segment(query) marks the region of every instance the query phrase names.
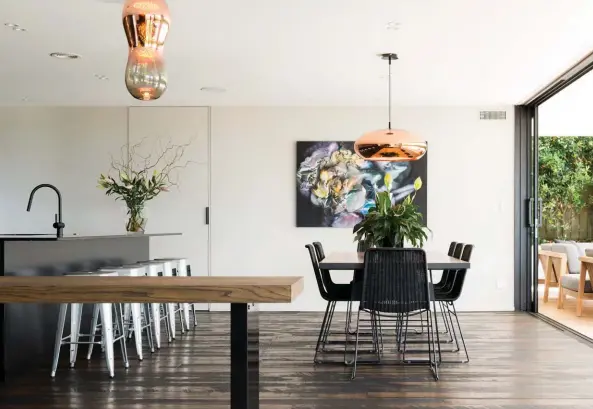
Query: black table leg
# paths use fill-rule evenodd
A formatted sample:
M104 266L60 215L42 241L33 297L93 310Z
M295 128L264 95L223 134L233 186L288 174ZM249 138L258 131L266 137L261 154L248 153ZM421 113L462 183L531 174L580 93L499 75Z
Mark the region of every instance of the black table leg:
M233 303L231 306L231 409L259 409L259 327L258 310L255 304L241 304Z

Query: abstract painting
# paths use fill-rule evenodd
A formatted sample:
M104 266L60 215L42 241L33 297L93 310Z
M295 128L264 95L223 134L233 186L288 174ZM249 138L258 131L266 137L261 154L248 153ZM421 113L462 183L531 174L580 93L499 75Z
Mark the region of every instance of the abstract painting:
M385 190L384 179L385 173L390 173L393 179L392 190L394 202L401 201L414 190L413 181L418 177L422 177L423 187L418 191L415 201L423 215L426 224L427 194L427 155L418 161L410 162L391 162L365 161L354 152L354 142L321 142L299 141L297 145L297 169L296 173L297 189L297 227L336 227L351 228L363 219L369 208L373 207L376 192Z

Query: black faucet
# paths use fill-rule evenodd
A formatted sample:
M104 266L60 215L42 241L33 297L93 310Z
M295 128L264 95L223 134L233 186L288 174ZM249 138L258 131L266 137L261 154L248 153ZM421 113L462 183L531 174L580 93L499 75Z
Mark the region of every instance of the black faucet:
M51 189L55 191L57 195L58 199L58 214L55 215L55 221L53 226L57 231L57 237L63 237L63 230L65 225L62 221L62 200L60 191L54 186L50 184L40 184L33 189L30 194L28 203L27 207L27 211L30 211L31 209L33 198L38 189L46 187Z

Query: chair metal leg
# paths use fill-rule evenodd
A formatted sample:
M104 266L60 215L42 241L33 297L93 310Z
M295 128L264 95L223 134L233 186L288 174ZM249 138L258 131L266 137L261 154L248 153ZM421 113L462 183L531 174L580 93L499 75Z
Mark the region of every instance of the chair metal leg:
M435 346L435 331L438 337L438 328L435 329L436 325L436 321L438 318L436 314L436 310L434 310L434 327L433 324L433 316L431 311L429 309L428 313L429 327L428 334L429 332L428 341L428 349L429 365L435 381L439 381L438 366L438 362L436 356L435 347L439 347L439 358L440 356L440 347L438 343L438 339Z
M329 313L327 322L324 335L322 339L322 350L325 350L326 345L328 337L329 337L331 328L331 323L332 323L336 305L337 304L334 300L334 302L331 302L330 312Z
M63 333L66 317L67 312L68 304L65 303L60 305L60 309L59 313L58 322L55 339L54 353L52 365L51 376L52 378L55 377L59 360L59 356L62 343Z
M325 332L325 329L328 316L330 308L331 302L328 302L322 322L320 329L316 346L315 351L314 359L314 363L320 363L318 360L318 355L321 343L322 338Z
M150 306L152 313L152 319L157 350L161 348L161 325L160 304L155 303L151 303Z
M131 312L134 331L135 343L137 355L139 360L141 361L143 360L142 345L142 325L141 308L141 304L137 303L131 303Z
M356 333L355 346L353 365L353 367L351 377L352 380L355 379L356 373L357 362L358 354L359 330L360 310L360 308L357 315Z
M114 376L114 362L113 339L113 329L112 324L113 320L112 313L112 305L107 303L100 303L101 316L103 341L105 349L105 356L106 362L110 377L113 378Z
M176 329L175 308L175 304L171 303L168 303L164 305L166 305L170 334L170 338L173 340L177 339L176 338Z
M124 327L123 312L120 304L113 304L115 312L115 324L118 331L118 335L124 366L126 369L129 368L129 362L128 358L126 342L126 337L122 334L124 334Z
M70 345L70 367L74 368L76 361L78 348L78 344L83 305L78 303L71 303L71 332L70 339L72 343Z
M90 331L89 347L88 349L87 360L90 360L92 355L94 344L96 337L100 307L99 304L94 304L93 307L92 319Z
M194 327L197 327L198 325L197 314L196 312L195 303L191 303L192 310L193 314L194 322Z
M466 362L469 362L469 357L465 341L462 332L459 321L457 312L453 302L451 302L450 305L452 307L454 316L459 330L459 333L462 343L466 357Z
M144 325L146 326L146 330L148 339L148 344L152 354L155 352L154 344L152 326L153 328L153 323L151 315L151 304L142 304L144 317Z

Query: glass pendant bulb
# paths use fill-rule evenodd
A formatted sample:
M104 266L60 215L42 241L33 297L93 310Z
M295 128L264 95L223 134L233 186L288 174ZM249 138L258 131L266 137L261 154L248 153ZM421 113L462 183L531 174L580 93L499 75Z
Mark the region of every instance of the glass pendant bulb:
M122 14L123 24L129 47L129 54L125 74L125 80L128 91L134 98L145 101L157 99L164 93L167 87L167 82L163 54L164 45L170 26L170 17L167 5L164 0L126 0Z
M138 47L130 50L125 75L125 80L126 86L129 92L134 98L145 101L155 100L162 96L167 87L167 78L162 55L157 51L151 48Z
M391 128L391 66L392 60L398 60L397 54L392 53L379 54L382 59L389 61L389 114L388 129L379 130L366 133L357 140L354 145L355 152L365 160L374 161L407 162L421 159L427 153L427 142L422 140L405 130Z

